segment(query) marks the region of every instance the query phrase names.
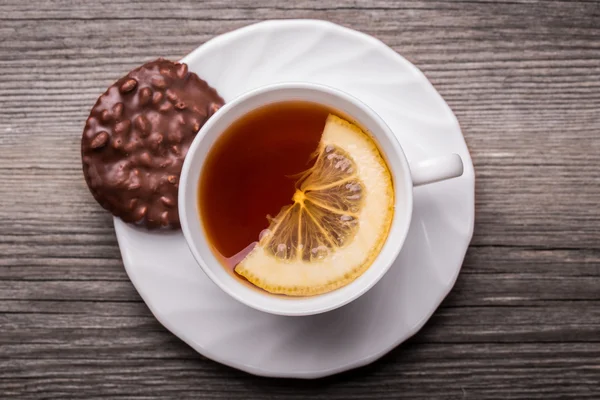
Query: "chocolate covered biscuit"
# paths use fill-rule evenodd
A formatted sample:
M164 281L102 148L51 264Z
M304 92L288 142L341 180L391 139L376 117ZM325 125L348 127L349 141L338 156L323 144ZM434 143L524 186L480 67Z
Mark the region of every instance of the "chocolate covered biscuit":
M85 125L82 140L82 152L83 170L86 181L94 197L104 208L125 221L139 224L150 228L165 227L176 228L180 226L177 204L178 184L184 158L195 135L210 116L225 103L218 93L195 74L188 71L187 65L159 59L135 69L112 85L98 100L92 109Z

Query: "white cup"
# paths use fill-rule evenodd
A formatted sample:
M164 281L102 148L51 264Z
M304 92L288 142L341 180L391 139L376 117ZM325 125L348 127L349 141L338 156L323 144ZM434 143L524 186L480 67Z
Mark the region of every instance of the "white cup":
M181 175L179 191L179 210L183 233L193 256L210 279L225 292L240 302L258 310L274 314L293 316L317 314L337 308L359 297L372 287L383 277L399 254L408 232L413 206L413 187L463 175L463 164L461 158L455 153L409 165L402 149L393 132L374 111L357 99L343 92L326 86L308 83L282 83L267 86L245 93L225 105L209 119L196 136L186 156ZM266 105L284 101L305 101L319 103L349 116L372 135L378 144L392 174L395 193L395 209L390 231L382 250L369 268L359 277L345 286L324 294L306 297L290 297L272 294L250 287L232 275L219 261L207 238L198 209L198 187L205 159L218 138L231 124L253 110Z

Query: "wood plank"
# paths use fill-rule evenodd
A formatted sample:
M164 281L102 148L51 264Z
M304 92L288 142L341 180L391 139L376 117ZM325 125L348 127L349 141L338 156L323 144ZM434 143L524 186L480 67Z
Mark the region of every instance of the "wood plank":
M219 366L203 363L198 357L189 359L169 358L158 359L100 358L80 360L58 358L52 359L21 359L9 362L0 361L0 367L9 380L0 381L0 391L24 399L34 399L41 395L48 399L71 398L99 398L100 394L114 398L137 396L141 398L162 398L172 396L236 399L261 399L266 397L293 399L370 399L374 397L385 399L443 398L528 399L593 399L593 392L597 377L599 351L580 344L549 344L545 345L515 344L455 345L426 345L409 343L388 355L378 364L333 378L315 381L301 381L260 379Z
M0 318L3 328L0 339L3 344L0 350L0 359L55 359L59 350L61 358L81 359L115 357L149 358L190 357L193 353L173 335L169 335L165 330L140 303L88 302L92 310L101 310L101 314L77 312L70 314L54 311L41 313L28 311L24 313L8 313ZM542 307L442 307L419 335L412 339L412 343L433 344L496 344L503 343L526 344L579 343L593 349L600 349L600 324L596 322L599 318L600 312L593 302L579 302L576 308L571 304L550 305ZM2 301L1 307L11 303ZM501 322L497 317L500 313L503 317ZM138 314L133 314L130 310L137 310ZM115 312L108 315L107 310Z
M571 302L576 301L600 301L600 295L596 277L561 277L542 279L537 276L527 276L521 277L514 274L495 275L472 275L459 279L450 296L451 304L459 306L534 305L541 305L559 301ZM0 284L0 300L22 299L31 300L87 301L136 301L138 297L131 284L123 280L80 281L76 280L71 281L3 280Z
M19 239L5 246L6 251L20 241L23 251L18 256L13 253L0 255L0 280L17 280L58 281L62 280L77 281L94 280L99 281L128 280L123 267L119 252L115 251L116 241L113 231L93 233L67 232L42 233L45 229L51 230L47 227L39 234L14 235L10 240ZM469 275L485 274L497 279L510 274L518 274L524 278L533 278L541 274L548 280L553 279L557 281L565 277L597 277L600 273L600 251L593 249L545 249L493 246L474 246L469 249L459 279L471 279ZM32 243L42 243L43 236L53 236L47 240L52 241L43 257L38 253L40 248ZM77 252L76 256L65 256L63 252L67 244L74 244ZM88 252L84 255L79 248L87 248ZM56 247L60 250L55 253L50 250ZM30 237L29 246L25 243Z

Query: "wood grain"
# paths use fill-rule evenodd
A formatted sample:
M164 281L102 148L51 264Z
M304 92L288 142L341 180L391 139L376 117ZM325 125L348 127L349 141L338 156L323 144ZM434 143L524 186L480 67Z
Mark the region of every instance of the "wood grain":
M184 2L134 1L2 0L0 10L0 398L39 399L150 398L263 399L600 399L600 101L600 1L426 1L356 0L279 2L263 0ZM79 138L88 111L103 89L134 66L159 56L178 59L213 36L262 20L274 18L321 18L354 28L379 38L422 69L458 116L474 161L476 173L476 224L474 237L455 288L423 330L374 365L331 378L310 382L256 378L204 359L168 332L154 319L129 282L122 265L110 217L93 202L80 172Z

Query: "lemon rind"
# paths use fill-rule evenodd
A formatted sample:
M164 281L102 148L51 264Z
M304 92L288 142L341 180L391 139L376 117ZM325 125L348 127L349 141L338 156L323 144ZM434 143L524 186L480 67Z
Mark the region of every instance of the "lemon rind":
M388 235L393 217L394 200L393 181L387 165L373 140L357 126L334 115L329 115L317 152L322 153L328 145L338 146L350 154L359 170L354 173L365 183L367 199L359 217L360 227L348 246L341 246L329 257L322 261L285 260L276 259L261 246L263 239L234 270L256 286L272 293L293 296L312 296L332 291L348 284L360 276L370 267L381 251ZM346 270L346 265L335 265L336 256L344 255L350 245L356 246L354 252L367 255L358 264L343 273L331 273L333 269ZM363 237L366 233L371 236L372 232L365 232L365 221L371 222L373 218L379 218L381 223L371 229L376 231L375 238ZM308 284L299 285L281 284L281 281L292 276L301 276ZM378 201L379 210L369 210L368 202L374 195L385 201ZM333 279L325 278L326 282L317 282L316 275L332 275ZM369 170L360 170L365 162L362 157L368 158ZM359 249L361 243L355 244L358 240L368 243L368 249ZM326 273L318 268L327 268ZM255 270L263 270L259 275ZM383 217L375 215L370 214L383 214ZM348 135L348 130L355 135ZM346 132L339 127L347 128Z

